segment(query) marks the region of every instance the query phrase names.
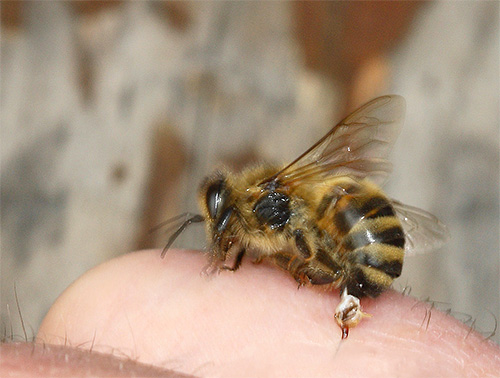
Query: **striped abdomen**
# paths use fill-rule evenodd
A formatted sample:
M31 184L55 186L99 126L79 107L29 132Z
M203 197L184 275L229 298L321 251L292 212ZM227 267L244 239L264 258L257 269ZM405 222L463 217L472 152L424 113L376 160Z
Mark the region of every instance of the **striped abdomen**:
M394 279L400 276L403 264L405 240L404 233L400 223L389 200L375 187L371 185L360 185L356 190L339 198L336 203L332 212L324 216L333 217L333 224L335 228L335 239L340 247L338 259L343 262L346 272L341 288L347 287L349 294L359 297L366 296L376 296L389 287Z

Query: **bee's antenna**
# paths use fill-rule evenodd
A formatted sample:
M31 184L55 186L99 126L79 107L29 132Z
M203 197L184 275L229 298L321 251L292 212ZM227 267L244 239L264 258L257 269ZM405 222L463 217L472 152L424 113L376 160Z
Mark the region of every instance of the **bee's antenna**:
M149 233L151 233L155 232L163 227L180 219L194 216L195 214L187 212L185 212L172 217L160 223L149 230Z
M176 239L187 227L193 223L197 223L202 222L204 221L204 217L201 215L197 214L188 219L184 221L180 227L177 230L169 239L161 254L161 258L164 258L165 255L168 250ZM188 213L187 213L183 215L192 215ZM178 219L180 217L178 216L174 218Z

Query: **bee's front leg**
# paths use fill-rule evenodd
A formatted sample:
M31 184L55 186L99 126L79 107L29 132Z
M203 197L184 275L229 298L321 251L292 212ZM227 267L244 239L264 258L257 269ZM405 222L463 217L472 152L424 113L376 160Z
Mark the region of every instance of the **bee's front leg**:
M234 272L240 268L245 252L245 250L243 247L238 253L235 259L232 267L225 265L223 265L219 267L219 271L222 270L224 270Z
M341 300L336 309L334 316L342 331L342 339L346 339L348 336L350 328L354 328L362 319L362 318L372 316L367 314L362 311L359 298L352 295L348 294L346 287L341 294Z

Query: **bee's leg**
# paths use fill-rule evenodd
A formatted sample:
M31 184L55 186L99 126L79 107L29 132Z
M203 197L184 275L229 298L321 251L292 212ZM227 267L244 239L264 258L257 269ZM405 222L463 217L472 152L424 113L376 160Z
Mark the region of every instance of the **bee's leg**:
M350 328L354 328L362 319L362 318L372 316L367 314L362 311L359 298L352 295L348 294L347 289L345 287L341 295L341 300L336 309L334 316L342 331L342 339L346 339L348 336Z
M298 271L293 274L294 279L295 279L298 284L297 290L304 286L312 284L310 279L305 272L305 270L303 269L299 269Z
M299 229L295 229L293 232L294 237L296 246L303 259L307 260L311 258L312 257L312 253L310 245L305 234L303 230Z
M290 257L286 266L280 266L291 275L298 284L298 289L303 286L309 285L311 283L309 278L306 273L307 265L300 259L295 256Z
M245 253L245 248L242 248L238 253L234 261L234 263L232 267L225 265L221 266L220 269L221 270L227 270L233 272L234 272L239 269L240 266Z
M212 275L215 271L218 271L217 264L215 261L211 260L210 260L203 268L201 272L200 273L201 276L208 276Z
M263 263L261 262L265 259L264 258L263 256L261 256L254 258L252 261L253 264L258 264Z

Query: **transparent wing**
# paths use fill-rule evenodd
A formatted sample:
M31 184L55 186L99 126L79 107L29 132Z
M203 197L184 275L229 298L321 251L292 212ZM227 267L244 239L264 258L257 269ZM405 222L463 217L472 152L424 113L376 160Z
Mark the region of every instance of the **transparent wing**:
M406 238L406 242L405 251L406 255L414 255L429 252L437 249L443 246L449 238L449 232L446 226L433 215L421 209L403 204L397 201L393 201L392 204L401 222Z
M261 184L276 181L291 186L300 184L306 181L322 181L325 177L335 175L349 175L359 179L368 178L380 185L391 171L392 166L387 159L388 154L398 135L404 119L405 107L405 101L402 97L395 95L389 95L374 99L361 107L338 124L314 145L290 164L274 175L265 180Z

